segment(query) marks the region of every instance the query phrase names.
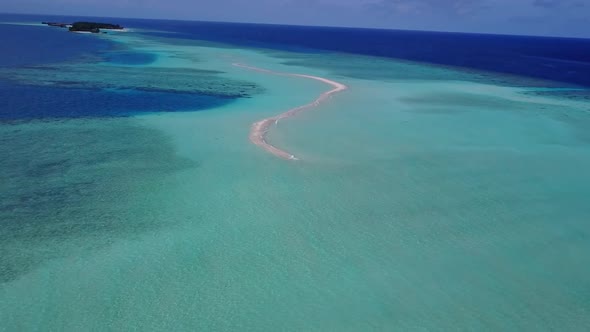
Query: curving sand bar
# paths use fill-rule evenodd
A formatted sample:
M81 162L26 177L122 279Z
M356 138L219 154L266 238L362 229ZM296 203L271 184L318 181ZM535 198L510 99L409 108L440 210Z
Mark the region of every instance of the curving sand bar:
M279 120L291 117L302 111L315 107L332 96L332 95L347 89L346 85L324 78L315 76L299 74L276 72L268 70L237 63L233 63L234 66L251 70L270 74L306 78L322 82L332 86L332 89L323 93L316 99L309 103L289 110L285 112L272 117L266 118L254 123L251 128L249 136L251 142L261 147L276 156L288 160L299 160L294 155L286 151L280 149L267 142L266 137L269 130L272 125L278 123Z

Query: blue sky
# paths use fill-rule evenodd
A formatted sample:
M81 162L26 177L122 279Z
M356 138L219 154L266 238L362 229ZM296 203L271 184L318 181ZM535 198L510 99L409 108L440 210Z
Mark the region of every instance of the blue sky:
M546 35L578 37L590 37L590 0L245 0L216 0L210 1L188 0L1 0L0 12L33 13L58 13L76 15L122 17L133 17L268 23L341 26L427 30Z

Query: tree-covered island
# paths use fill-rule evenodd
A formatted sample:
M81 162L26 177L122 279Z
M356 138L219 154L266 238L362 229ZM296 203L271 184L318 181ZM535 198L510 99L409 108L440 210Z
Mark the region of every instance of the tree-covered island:
M64 27L68 27L70 32L83 32L100 33L100 29L115 30L123 30L125 27L115 24L106 23L86 22L76 22L72 24L47 22L41 22L44 24L51 26Z
M105 23L83 22L74 22L68 31L77 32L88 32L99 33L101 29L118 30L122 30L123 28L122 26L114 24Z

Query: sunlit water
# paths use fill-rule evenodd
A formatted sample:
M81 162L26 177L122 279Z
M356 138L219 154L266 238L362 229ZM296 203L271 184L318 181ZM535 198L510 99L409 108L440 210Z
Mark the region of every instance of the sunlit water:
M292 330L296 331L437 330L585 330L590 328L590 296L587 285L590 277L590 172L590 106L583 95L548 94L559 84L497 74L461 71L416 63L331 53L291 53L149 37L135 33L105 37L120 45L102 58L107 62L62 62L31 68L1 67L0 76L21 94L12 94L11 104L2 104L0 179L0 330ZM255 72L232 66L233 61L276 71L322 76L345 84L350 88L319 107L277 124L269 134L269 140L302 158L297 163L279 159L247 141L251 123L311 101L331 87L315 81ZM54 105L50 88L75 94L83 87L87 96L59 104L70 112L42 113ZM28 88L32 99L18 101Z

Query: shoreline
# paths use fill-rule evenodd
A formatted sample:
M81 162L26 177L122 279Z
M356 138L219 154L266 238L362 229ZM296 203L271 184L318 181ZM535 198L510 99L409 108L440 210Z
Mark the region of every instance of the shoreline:
M296 77L311 79L330 85L334 88L325 92L313 101L307 104L293 108L287 111L271 117L263 119L252 124L249 136L250 141L254 144L264 149L268 152L280 158L287 160L300 160L296 156L269 143L266 138L271 126L279 121L293 116L310 108L318 106L333 95L348 89L347 85L324 78L316 76L301 74L277 72L269 70L246 65L239 63L233 63L232 65L237 67L259 72L276 75Z

